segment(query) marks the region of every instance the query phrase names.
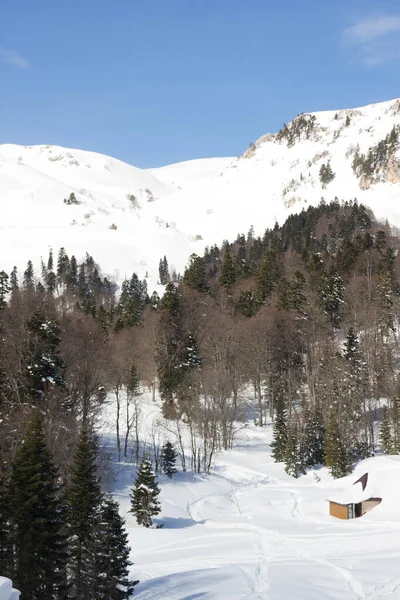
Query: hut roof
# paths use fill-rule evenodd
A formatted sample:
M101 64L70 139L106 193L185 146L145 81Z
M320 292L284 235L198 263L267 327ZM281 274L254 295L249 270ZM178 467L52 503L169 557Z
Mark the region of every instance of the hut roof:
M328 500L336 503L345 505L350 504L354 504L362 502L367 500L373 496L373 492L371 488L368 484L368 473L366 473L350 486L347 488L339 491L328 498Z

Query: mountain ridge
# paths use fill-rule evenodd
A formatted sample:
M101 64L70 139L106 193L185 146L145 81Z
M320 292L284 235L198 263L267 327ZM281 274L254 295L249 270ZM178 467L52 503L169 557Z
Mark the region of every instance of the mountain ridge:
M134 271L142 277L147 275L153 288L157 283L159 258L166 255L171 266L181 273L191 253L202 254L205 247L245 232L253 225L258 235L276 222L282 223L289 214L325 199L357 199L372 209L378 219L386 219L400 227L399 191L400 173L398 140L390 146L389 137L400 130L400 99L358 108L300 114L276 133L263 135L239 157L190 160L152 169L141 169L99 153L44 145L36 146L0 145L0 196L2 200L2 217L0 221L0 269L10 270L16 264L21 270L28 259L38 262L40 256L46 256L49 248L65 247L67 252L82 256L87 250L117 281ZM320 170L323 166L332 172L323 182ZM77 204L70 205L63 202L73 192ZM371 147L374 161L369 160Z

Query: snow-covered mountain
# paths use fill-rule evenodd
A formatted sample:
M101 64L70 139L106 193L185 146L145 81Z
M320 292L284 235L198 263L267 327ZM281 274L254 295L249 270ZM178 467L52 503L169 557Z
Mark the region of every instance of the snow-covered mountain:
M398 131L400 127L400 99L358 109L313 113L298 116L277 134L268 134L260 138L238 158L199 159L155 169L142 170L100 154L51 146L32 146L0 145L0 269L10 270L14 264L22 269L29 258L39 263L40 256L46 257L51 246L56 252L61 245L80 259L88 250L107 272L119 280L135 271L142 277L148 274L153 285L157 282L159 257L167 255L170 265L182 271L191 253L201 254L205 246L235 237L237 233L246 233L252 224L257 234L309 204L316 205L322 198L357 199L372 208L378 218L385 219L400 227L400 181ZM321 165L328 169L327 181L321 181ZM64 202L74 193L74 203Z

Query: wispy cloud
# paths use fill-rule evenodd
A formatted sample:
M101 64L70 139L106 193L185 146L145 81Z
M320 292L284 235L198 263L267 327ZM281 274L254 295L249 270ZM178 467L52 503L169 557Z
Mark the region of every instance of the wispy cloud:
M376 66L390 60L400 58L400 39L399 35L400 29L400 15L381 15L381 16L364 19L353 25L345 29L342 34L342 44L346 46L354 46L357 50L357 57L361 59L366 66Z
M10 66L22 69L27 69L30 65L29 61L27 60L18 53L17 52L1 48L0 49L0 60Z

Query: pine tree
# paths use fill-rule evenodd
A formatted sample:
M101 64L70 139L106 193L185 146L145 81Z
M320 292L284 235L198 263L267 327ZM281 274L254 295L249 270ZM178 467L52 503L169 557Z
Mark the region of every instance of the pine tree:
M189 261L189 264L184 273L183 282L190 288L200 292L206 292L208 289L208 285L206 267L204 259L200 257L195 254L191 254Z
M64 370L65 366L59 351L61 327L56 320L46 318L42 313L37 312L33 316L27 323L27 328L29 332L29 351L27 371L26 377L28 392L31 397L35 399L42 397L49 386L57 386L67 396L64 375Z
M7 306L6 299L8 293L11 289L11 286L9 282L9 277L5 271L0 271L0 310L4 310Z
M10 511L11 534L13 539L15 571L12 578L24 598L35 600L60 600L66 598L65 564L67 556L65 538L63 532L65 524L65 507L57 481L58 477L50 453L46 446L41 418L37 414L30 424L24 439L16 454L12 469L10 484L10 496L12 500Z
M32 290L34 287L34 271L32 262L29 260L27 264L27 267L24 273L23 286L25 290Z
M177 457L177 453L172 443L168 439L163 446L161 456L161 463L163 472L170 478L173 478L173 476L177 471L175 466Z
M321 410L317 407L308 420L305 427L303 443L303 449L304 459L306 466L312 466L320 464L324 464L324 455L325 435L326 433Z
M300 474L306 474L306 466L305 464L301 438L301 433L297 426L291 426L289 429L287 441L284 451L285 470L291 477L298 478Z
M14 266L12 271L10 275L10 282L11 290L14 291L18 289L19 289L18 275L17 268L18 267Z
M279 394L277 401L275 420L273 426L273 441L270 446L273 450L272 455L276 463L285 461L285 455L288 439L288 429L287 416L284 397L283 394Z
M332 414L329 421L327 429L325 445L325 463L330 469L331 475L335 478L343 477L350 474L352 471L352 462L350 453L340 433L336 416Z
M387 406L382 407L382 415L380 431L380 441L382 449L384 453L389 455L394 453L394 449L393 438L391 429L390 416Z
M0 475L0 572L4 577L13 578L13 557L10 522L11 500L9 489L9 483L5 476L6 475Z
M226 250L224 256L219 281L222 286L228 289L235 283L236 279L236 272L233 260L228 250Z
M256 294L258 302L263 302L270 296L280 278L280 271L276 252L272 250L267 250L264 254L260 268L257 275L257 287Z
M134 514L139 525L143 525L146 527L152 527L153 524L152 517L161 512L161 506L158 500L160 490L157 483L155 474L149 460L146 456L141 462L133 490L131 496L131 512Z
M68 491L68 533L70 554L68 564L69 585L70 589L69 594L70 600L97 600L93 594L99 584L98 579L99 574L96 567L101 546L101 506L103 498L97 473L95 444L85 426L81 432L79 440L74 457Z
M104 498L102 505L100 518L101 522L99 539L100 547L97 556L97 564L95 569L99 574L97 583L96 600L127 600L132 596L135 586L140 582L129 579L129 566L132 564L129 558L130 549L128 545L128 536L125 529L124 521L118 511L118 504L109 496Z

